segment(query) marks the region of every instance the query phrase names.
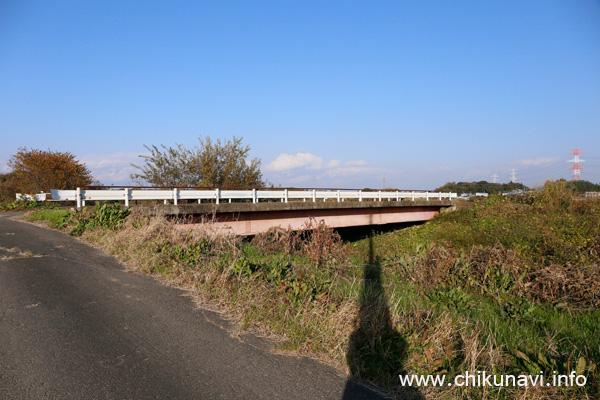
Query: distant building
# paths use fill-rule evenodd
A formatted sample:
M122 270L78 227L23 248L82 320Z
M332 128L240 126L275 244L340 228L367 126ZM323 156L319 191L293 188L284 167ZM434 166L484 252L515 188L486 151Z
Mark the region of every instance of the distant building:
M525 193L524 190L520 189L513 189L512 191L508 192L502 192L501 194L504 196L510 196L521 195Z
M584 196L586 197L584 198L600 198L600 192L585 192Z

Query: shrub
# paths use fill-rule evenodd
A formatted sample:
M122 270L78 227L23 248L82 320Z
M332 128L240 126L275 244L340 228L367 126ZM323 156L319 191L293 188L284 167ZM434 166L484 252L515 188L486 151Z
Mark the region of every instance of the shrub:
M75 227L71 230L70 234L74 236L78 236L82 235L84 231L100 227L108 228L114 230L120 227L123 223L126 217L130 214L130 210L126 208L121 208L120 203L103 203L105 204L96 203L95 207L88 217L84 209L74 216L75 223Z
M303 255L318 266L322 266L326 264L342 264L348 261L349 252L349 244L345 244L338 233L332 228L327 226L322 220L318 222L312 217L300 230L285 229L278 227L273 227L266 232L257 234L254 238L251 243L263 251L270 253L282 252L290 255L295 254Z

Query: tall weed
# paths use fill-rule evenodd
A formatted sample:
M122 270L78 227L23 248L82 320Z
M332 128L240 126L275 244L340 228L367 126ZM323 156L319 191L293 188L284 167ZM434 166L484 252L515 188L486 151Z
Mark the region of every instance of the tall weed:
M115 230L119 228L124 223L125 219L130 213L130 209L121 207L119 203L96 203L95 207L89 214L85 211L80 211L74 215L75 227L72 229L70 234L74 236L81 236L84 231L94 229L100 227Z

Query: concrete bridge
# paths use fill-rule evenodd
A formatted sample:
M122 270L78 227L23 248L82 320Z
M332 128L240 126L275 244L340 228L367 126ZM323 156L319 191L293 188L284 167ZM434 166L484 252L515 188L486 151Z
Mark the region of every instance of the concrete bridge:
M212 189L192 190L176 188L170 189L149 189L121 188L104 190L52 190L52 200L75 201L78 207L84 207L86 201L122 201L126 207L132 202L153 200L164 204L139 205L145 214L166 216L171 218L180 217L182 222L188 224L210 223L219 229L228 230L238 235L252 235L265 231L274 226L279 226L284 228L301 229L312 217L317 221L323 221L331 228L428 221L444 209L451 207L457 194L420 191L394 191L390 190L374 191L331 189L257 189L235 190Z
M145 211L150 214L174 217L179 216L187 216L181 220L186 224L193 224L210 223L220 229L229 230L238 235L253 235L267 230L272 227L277 226L284 228L300 229L313 217L317 222L322 220L329 226L334 228L425 221L430 220L443 209L452 206L452 202L447 200L432 200L427 202L423 201L347 202L294 202L282 203L278 202L251 204L253 203L170 205L155 207L145 207Z

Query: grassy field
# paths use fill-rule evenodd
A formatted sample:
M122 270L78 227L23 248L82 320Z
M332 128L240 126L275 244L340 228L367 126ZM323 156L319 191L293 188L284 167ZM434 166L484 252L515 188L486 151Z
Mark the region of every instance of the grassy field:
M162 275L175 284L190 288L200 300L221 308L240 323L240 329L252 329L278 338L279 348L317 357L338 366L357 379L382 388L401 397L408 393L416 398L441 399L549 399L598 398L600 379L600 201L578 199L562 182L550 182L531 196L510 199L494 197L475 203L471 208L441 215L425 224L344 243L336 232L314 220L300 233L276 229L247 241L206 229L187 231L164 219L131 215L116 205L105 205L75 213L58 210L34 211L30 219L45 219L114 253L140 272ZM439 374L449 381L466 372L502 375L542 375L550 383L553 376L573 372L586 377L585 386L471 387L452 386L403 388L398 374Z

